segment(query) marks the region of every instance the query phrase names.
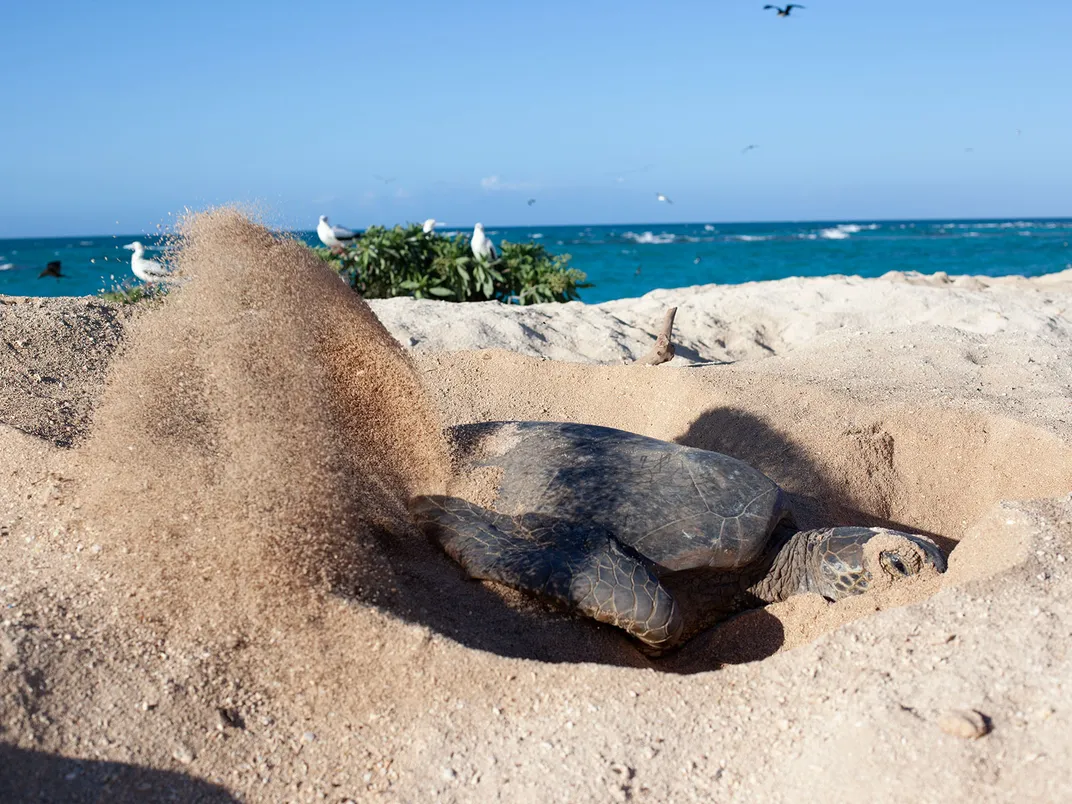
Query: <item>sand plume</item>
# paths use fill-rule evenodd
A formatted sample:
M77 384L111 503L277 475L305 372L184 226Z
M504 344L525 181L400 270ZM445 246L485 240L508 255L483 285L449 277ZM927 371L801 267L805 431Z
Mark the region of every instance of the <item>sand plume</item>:
M87 523L127 554L120 575L146 598L142 603L173 624L191 619L201 624L242 610L247 617L293 605L292 594L336 590L374 601L389 585L390 572L378 540L413 538L404 505L409 494L438 484L444 462L439 427L406 356L362 301L303 245L275 236L230 209L192 216L181 228L175 268L189 280L157 308L131 324L126 350L113 367L91 438L79 457L82 474L89 479Z

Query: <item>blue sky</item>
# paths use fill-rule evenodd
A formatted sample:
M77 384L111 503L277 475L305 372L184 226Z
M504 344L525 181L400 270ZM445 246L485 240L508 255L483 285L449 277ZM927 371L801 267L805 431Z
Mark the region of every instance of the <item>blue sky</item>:
M5 40L0 78L0 237L151 231L182 209L232 202L254 204L265 221L288 228L313 228L319 213L352 227L437 217L449 224L521 224L1072 215L1072 104L1070 100L1072 5L1062 2L810 0L784 20L751 1L659 2L614 1L301 3L289 2L45 2L4 2L0 15ZM655 201L656 191L673 198L673 207Z

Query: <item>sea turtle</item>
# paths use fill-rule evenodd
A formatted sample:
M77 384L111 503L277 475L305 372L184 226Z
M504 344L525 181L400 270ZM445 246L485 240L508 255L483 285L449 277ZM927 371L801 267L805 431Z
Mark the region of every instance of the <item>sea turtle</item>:
M451 428L461 473L481 471L498 475L494 510L454 496L421 496L412 505L420 525L474 578L496 581L560 601L587 615L622 628L656 652L669 648L733 613L809 591L833 600L864 592L871 586L875 560L889 577L916 575L927 565L944 572L946 558L928 537L878 528L840 527L801 531L794 522L786 493L764 474L740 460L716 452L692 448L607 427L555 422L490 422Z

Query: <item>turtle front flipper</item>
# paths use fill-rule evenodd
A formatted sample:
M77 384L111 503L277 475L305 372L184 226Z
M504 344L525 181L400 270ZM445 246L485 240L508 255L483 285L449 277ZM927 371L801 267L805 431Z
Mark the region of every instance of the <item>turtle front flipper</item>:
M495 581L561 601L596 620L620 627L650 647L661 649L673 646L681 636L683 623L678 604L643 561L600 526L536 514L508 517L458 498L446 496L416 497L412 507L419 523L472 578Z

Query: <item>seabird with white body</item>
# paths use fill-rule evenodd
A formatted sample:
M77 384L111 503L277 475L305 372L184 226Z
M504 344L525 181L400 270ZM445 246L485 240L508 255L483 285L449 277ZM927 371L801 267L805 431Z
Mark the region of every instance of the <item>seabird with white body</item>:
M170 274L160 262L144 258L145 247L139 240L122 247L133 251L131 262L132 272L141 280L149 283L166 281L170 278Z
M498 255L494 246L490 239L486 237L482 223L476 223L471 242L471 247L474 255L479 259L493 261L497 259Z
M317 234L322 243L329 248L335 250L342 250L358 237L353 231L338 226L334 226L330 224L326 215L320 215L319 222L317 228Z

